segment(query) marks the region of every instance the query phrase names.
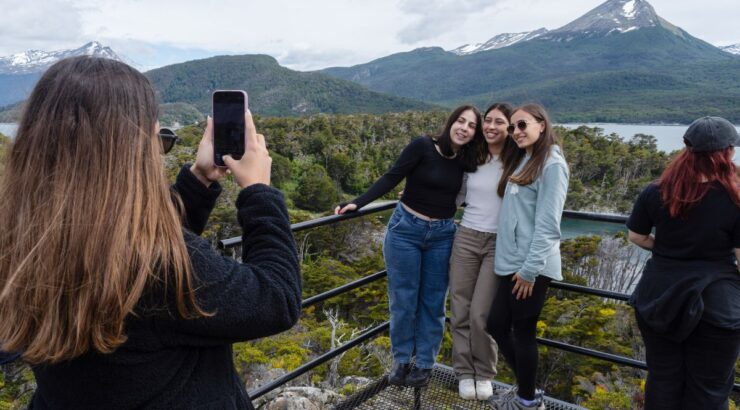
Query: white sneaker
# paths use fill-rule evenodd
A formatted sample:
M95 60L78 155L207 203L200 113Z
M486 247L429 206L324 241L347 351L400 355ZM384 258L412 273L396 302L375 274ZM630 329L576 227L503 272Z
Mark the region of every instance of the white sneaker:
M488 400L493 394L493 389L492 384L490 380L478 380L475 382L475 386L476 396L477 400Z
M474 400L476 397L476 384L474 379L462 379L459 383L459 394L462 399L469 400Z

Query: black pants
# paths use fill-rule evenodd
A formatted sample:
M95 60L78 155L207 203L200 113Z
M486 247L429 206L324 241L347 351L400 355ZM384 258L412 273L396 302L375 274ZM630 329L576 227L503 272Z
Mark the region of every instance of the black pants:
M670 409L691 409L724 410L728 409L728 398L734 383L735 365L740 349L740 331L734 331L717 327L701 321L687 339L680 343L672 341L656 333L636 314L637 322L645 344L648 373L646 388L645 410Z
M536 375L538 360L538 353L536 339L536 326L545 301L547 290L551 279L543 276L537 276L532 295L525 299L516 300L512 292L514 284L511 275L500 278L498 289L491 307L487 325L488 331L494 338L507 363L514 372L517 380L519 396L527 400L534 400Z

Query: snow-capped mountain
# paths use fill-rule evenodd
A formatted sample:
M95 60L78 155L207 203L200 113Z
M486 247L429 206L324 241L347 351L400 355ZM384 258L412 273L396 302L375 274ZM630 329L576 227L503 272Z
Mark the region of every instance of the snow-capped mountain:
M496 49L506 47L520 42L527 41L547 33L547 29L541 28L535 31L516 33L504 33L495 36L484 43L468 44L449 51L458 55L466 55L488 50Z
M683 36L680 29L658 16L653 7L646 0L608 0L579 18L564 26L548 33L540 38L559 41L568 41L574 38L593 37L599 37L613 34L624 33L643 28L661 26L679 35Z
M82 55L89 55L107 58L123 61L112 49L94 41L72 50L61 50L48 52L37 50L31 50L4 57L0 57L0 74L26 74L42 72L54 63L64 58Z
M719 48L726 52L737 55L740 55L740 43L736 44L720 47Z
M647 27L661 26L680 36L685 38L685 32L658 16L653 7L645 0L609 0L568 24L555 30L549 31L543 28L530 32L500 34L483 43L465 45L449 51L458 55L472 54L482 51L506 47L518 43L535 39L557 41L569 41L575 38L597 37L628 32Z

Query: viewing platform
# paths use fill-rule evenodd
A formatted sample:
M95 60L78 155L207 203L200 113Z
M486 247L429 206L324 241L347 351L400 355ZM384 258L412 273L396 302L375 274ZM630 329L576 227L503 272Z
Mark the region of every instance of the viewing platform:
M430 383L427 387L417 388L389 386L386 375L373 381L333 407L338 410L355 409L411 409L415 410L428 409L487 409L492 408L486 401L462 400L457 393L457 382L453 369L443 364L436 364ZM389 322L387 321L368 330L337 348L319 356L288 373L249 392L250 397L255 400L283 386L293 380L349 350L388 332ZM597 359L623 366L646 370L646 365L643 361L544 338L538 338L538 343L543 346ZM293 233L324 226L393 209L398 201L389 202L369 205L358 211L342 215L333 215L293 224ZM387 277L387 272L383 270L317 295L305 299L302 305L304 309ZM562 282L551 282L550 288L576 293L595 296L607 299L625 302L629 299L629 295L621 293ZM626 222L626 216L569 211L564 211L563 218L623 224ZM584 409L583 407L545 396L546 408L551 410ZM239 246L241 242L240 236L219 241L219 247L224 250ZM494 390L506 390L508 385L494 381ZM740 392L740 384L735 383L733 391Z

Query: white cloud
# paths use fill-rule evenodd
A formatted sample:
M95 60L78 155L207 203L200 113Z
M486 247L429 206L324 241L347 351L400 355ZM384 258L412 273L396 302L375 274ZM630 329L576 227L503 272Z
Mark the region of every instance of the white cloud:
M61 49L78 45L85 42L81 23L84 10L78 5L68 0L33 0L35 1L0 0L0 9L3 13L0 25L0 55L6 55L25 51L31 49L50 50Z
M0 9L4 12L0 30L0 56L35 48L46 50L78 47L91 40L100 40L141 67L147 68L218 54L270 54L281 63L295 69L315 69L329 66L358 64L391 54L419 47L438 46L449 49L468 43L483 42L499 33L528 31L543 27L553 29L566 24L597 6L602 0L437 0L313 0L309 1L281 0L156 0L0 0ZM650 0L658 14L692 34L713 44L740 43L740 26L733 21L740 11L738 0L705 0L700 9L690 3L671 0Z
M400 9L404 14L414 16L414 22L407 25L397 33L397 37L403 44L415 44L421 41L441 37L449 32L462 29L469 19L498 3L492 0L401 0Z

